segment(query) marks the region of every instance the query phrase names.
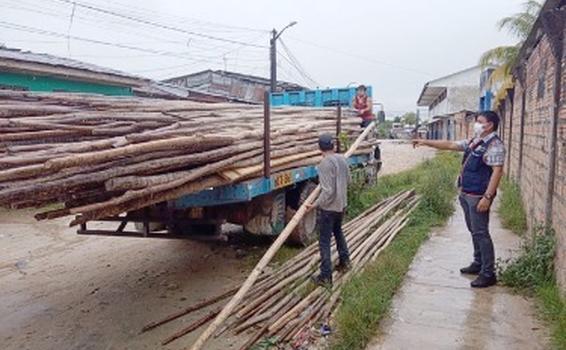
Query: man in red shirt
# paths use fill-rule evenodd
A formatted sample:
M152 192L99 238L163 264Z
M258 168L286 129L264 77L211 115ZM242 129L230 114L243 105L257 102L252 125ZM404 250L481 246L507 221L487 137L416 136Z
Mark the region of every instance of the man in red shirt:
M352 106L358 112L358 116L363 120L359 125L363 128L367 127L374 119L373 108L373 104L371 98L367 94L367 89L364 85L360 85L357 89L357 93L352 102Z

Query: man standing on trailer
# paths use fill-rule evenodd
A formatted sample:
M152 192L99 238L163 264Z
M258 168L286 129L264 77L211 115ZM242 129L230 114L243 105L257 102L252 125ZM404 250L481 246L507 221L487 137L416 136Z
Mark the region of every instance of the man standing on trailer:
M348 247L342 229L342 222L345 209L347 205L347 188L351 180L350 170L346 158L341 154L334 153L334 137L329 134L324 134L319 137L319 147L322 153L323 158L318 167L319 182L321 187L321 192L316 202L308 206L306 210L320 209L319 218L319 247L321 258L320 271L320 275L313 277L313 282L318 285L331 286L332 282L331 239L333 234L334 236L339 256L339 263L336 269L339 271L347 271L350 267L350 260Z
M366 128L374 119L373 108L373 104L371 98L367 94L367 88L363 85L358 86L356 95L353 100L352 103L353 108L357 111L358 115L362 120L360 124L361 128Z

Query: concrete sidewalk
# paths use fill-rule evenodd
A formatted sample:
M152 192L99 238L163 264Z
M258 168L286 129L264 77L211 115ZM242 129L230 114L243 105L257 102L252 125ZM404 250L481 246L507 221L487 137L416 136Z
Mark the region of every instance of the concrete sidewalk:
M546 334L540 321L535 318L535 311L531 301L522 296L513 294L509 289L499 286L479 290L470 288L469 284L473 277L459 274L459 268L469 264L472 257L471 238L465 227L462 210L458 205L455 213L446 226L434 232L429 240L423 244L411 266L404 283L394 299L391 314L382 324L380 335L368 346L368 350L393 349L397 350L414 349L424 350L463 349L520 349L531 350L548 348ZM502 228L497 214L492 212L490 227L496 250L496 258L508 258L520 246L520 240L514 233Z

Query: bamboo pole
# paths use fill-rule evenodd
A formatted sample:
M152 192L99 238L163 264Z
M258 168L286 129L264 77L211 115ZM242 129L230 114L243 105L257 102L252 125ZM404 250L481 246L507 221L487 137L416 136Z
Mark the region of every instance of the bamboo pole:
M307 209L307 205L313 203L320 193L320 185L318 185L300 207L290 221L255 267L238 291L204 332L200 336L190 349L197 350L201 349L207 340L226 319L232 311L250 289L261 273L295 228L299 222L306 213ZM344 156L349 157L357 148L375 126L373 121L356 140Z

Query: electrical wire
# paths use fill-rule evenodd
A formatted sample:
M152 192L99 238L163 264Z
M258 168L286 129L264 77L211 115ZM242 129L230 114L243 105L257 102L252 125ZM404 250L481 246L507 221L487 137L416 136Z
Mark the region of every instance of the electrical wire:
M432 74L415 69L401 66L369 57L355 54L345 51L313 42L291 36L286 36L292 40L301 43L333 52L346 56L358 59L391 67L396 69L414 73L430 77L434 76Z
M165 24L158 23L156 22L109 10L75 1L67 0L56 0L69 4L75 4L77 6L101 13L121 18L154 27L187 34L212 40L253 47L263 48L267 48L267 46L253 44L235 40L223 38L201 33Z
M76 14L75 17L85 22L91 23L90 25L106 30L111 31L112 35L121 34L130 34L138 38L141 36L154 40L160 43L182 44L186 47L188 43L185 37L181 40L171 40L171 32L165 36L160 36L150 35L143 30L138 29L134 32L128 30L134 28L134 23L128 21L127 23L119 19L120 22L110 22L110 27L103 24L108 22L108 16L94 12L87 16L83 16ZM33 13L39 13L65 21L66 19L56 12L51 12L52 8L42 6L39 4L30 5L23 0L18 0L17 4L5 7ZM234 47L234 44L224 44L212 47L199 45L199 40L190 39L190 49L209 52L220 49L223 50ZM58 0L50 0L55 1L59 4ZM120 25L120 29L115 27ZM258 49L250 47L249 49Z
M72 35L69 37L74 40L82 41L95 44L114 47L147 53L152 53L156 55L167 56L198 62L204 62L210 60L209 58L203 59L195 59L175 52L155 50L153 49L139 47L135 46L109 42L95 39L91 39ZM0 27L20 31L37 34L61 38L67 38L67 34L26 26L24 26L4 21L0 21Z
M304 77L310 82L316 86L320 86L320 85L317 81L312 78L310 74L308 74L304 68L293 54L289 48L287 46L282 39L279 39L280 42L283 48L287 55L287 58L285 55L281 55L284 59L288 61L299 73L300 75Z

